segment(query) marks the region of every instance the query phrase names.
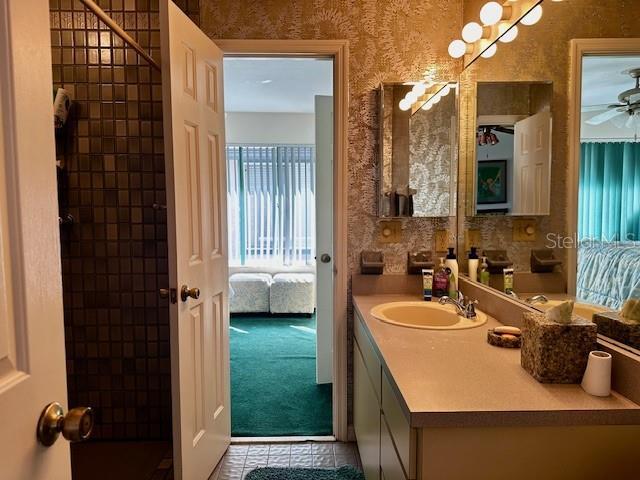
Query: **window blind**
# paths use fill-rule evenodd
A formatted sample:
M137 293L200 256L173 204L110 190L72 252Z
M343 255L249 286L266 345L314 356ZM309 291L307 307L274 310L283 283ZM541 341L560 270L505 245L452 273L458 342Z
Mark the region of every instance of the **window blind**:
M306 145L226 145L228 181L228 193L229 257L231 265L304 265L313 263L315 255L315 147Z

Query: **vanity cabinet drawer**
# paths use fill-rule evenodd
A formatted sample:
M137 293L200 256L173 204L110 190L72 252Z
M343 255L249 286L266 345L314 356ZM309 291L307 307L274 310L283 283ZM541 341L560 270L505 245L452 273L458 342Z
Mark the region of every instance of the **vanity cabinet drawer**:
M416 430L411 428L393 388L387 376L386 371L382 373L382 410L385 416L387 425L399 458L409 479L416 479L416 454L417 434Z
M356 342L353 349L354 373L354 385L353 389L354 403L353 424L363 469L366 480L379 480L380 476L380 425L381 419L379 402L366 369L361 352Z
M398 456L387 424L385 414L382 415L381 425L380 466L382 479L390 480L407 480L402 464Z
M381 363L363 324L363 321L358 313L356 312L355 317L354 335L361 352L363 360L370 377L378 399L379 401L381 397Z

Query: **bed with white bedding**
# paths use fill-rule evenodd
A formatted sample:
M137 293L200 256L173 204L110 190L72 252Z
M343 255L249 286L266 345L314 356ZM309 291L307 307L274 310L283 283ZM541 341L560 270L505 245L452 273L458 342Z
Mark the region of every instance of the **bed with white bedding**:
M584 241L579 244L578 253L577 298L581 301L605 306L616 310L621 308L623 304L635 290L634 296L637 296L640 289L640 242L616 242Z

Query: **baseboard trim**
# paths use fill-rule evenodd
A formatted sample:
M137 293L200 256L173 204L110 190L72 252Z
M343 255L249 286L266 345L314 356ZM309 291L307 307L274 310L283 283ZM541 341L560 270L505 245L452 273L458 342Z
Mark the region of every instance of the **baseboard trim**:
M336 441L335 436L330 435L328 436L285 436L263 437L231 437L231 443L234 444L269 443L284 443L307 442L331 442Z

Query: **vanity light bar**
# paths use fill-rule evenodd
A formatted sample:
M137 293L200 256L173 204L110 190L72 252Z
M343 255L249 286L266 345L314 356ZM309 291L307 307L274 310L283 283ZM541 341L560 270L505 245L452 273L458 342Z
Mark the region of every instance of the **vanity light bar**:
M452 58L460 58L475 51L480 51L483 58L489 58L496 54L497 46L495 41L488 45L487 44L493 33L497 33L497 40L503 43L513 42L519 33L517 23L527 26L535 25L542 17L543 11L541 4L535 6L515 23L511 24L512 20L519 12L514 0L508 0L501 4L496 1L489 1L480 10L480 23L470 22L463 27L461 34L462 39L456 39L449 43L448 52Z
M427 91L438 85L430 81L419 81L421 82L409 83L405 83L405 85L413 85L413 87L398 104L399 110L406 111L412 109L416 103L424 102L421 106L415 109L421 108L424 110L429 110L444 97L448 96L450 91L459 87L458 86L457 82L440 84L434 92L429 92Z
M430 97L428 98L420 108L426 111L430 110L435 104L439 103L441 99L449 94L452 90L457 89L457 83L446 83Z

